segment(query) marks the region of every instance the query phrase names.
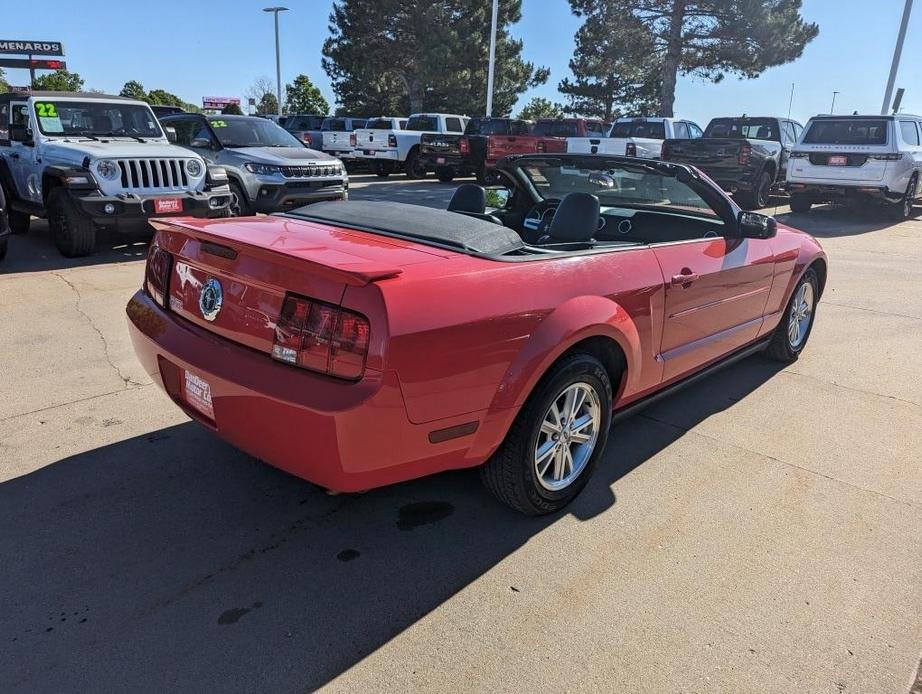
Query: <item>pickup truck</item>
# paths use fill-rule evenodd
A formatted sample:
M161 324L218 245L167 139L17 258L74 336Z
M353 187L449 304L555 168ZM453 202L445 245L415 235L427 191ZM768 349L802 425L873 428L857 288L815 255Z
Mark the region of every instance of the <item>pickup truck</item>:
M284 121L279 123L283 128L300 140L309 148L320 149L322 146L322 126L327 117L315 114L293 114L286 117Z
M393 129L384 131L370 128L360 129L355 132L357 142L355 152L356 160L369 162L377 175L384 177L402 168L409 179L416 179L424 177L429 169L420 156L420 142L424 133L462 135L468 120L468 117L453 114L421 113L410 115L403 129Z
M725 190L735 195L741 206L750 209L759 209L768 205L771 195L782 190L784 186L789 155L803 127L799 123L785 118L769 117L749 117L744 115L738 118L728 117L712 119L705 130L703 138L687 139L668 139L662 144L662 160L690 164L701 170Z
M463 135L439 134L423 134L420 143L420 156L427 167L435 170L437 178L443 182L449 182L456 176L475 175L480 183L490 183L494 180L496 163L505 156L513 154L524 154L548 151L557 152L563 151L559 138L545 138L531 135L531 122L518 119L482 117L470 119Z
M322 143L321 150L341 160L347 164L353 160L355 144L354 130L366 127L367 119L363 118L343 117L331 117L325 119L321 125Z
M663 140L669 139L694 139L702 137L703 133L700 127L692 121L669 118L618 118L606 137L567 137L567 153L600 154L656 159L660 159Z

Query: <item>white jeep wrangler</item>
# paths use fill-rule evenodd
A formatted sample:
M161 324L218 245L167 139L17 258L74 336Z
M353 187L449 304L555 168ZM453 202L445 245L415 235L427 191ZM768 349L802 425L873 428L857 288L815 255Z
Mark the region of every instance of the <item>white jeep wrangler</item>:
M230 194L226 172L220 167L208 167L196 153L170 144L148 104L141 101L97 94L50 92L0 94L0 184L5 194L13 233L26 233L31 216L47 217L54 242L62 254L71 258L93 253L98 227L122 229L147 223L150 217L177 215L201 217L227 216Z

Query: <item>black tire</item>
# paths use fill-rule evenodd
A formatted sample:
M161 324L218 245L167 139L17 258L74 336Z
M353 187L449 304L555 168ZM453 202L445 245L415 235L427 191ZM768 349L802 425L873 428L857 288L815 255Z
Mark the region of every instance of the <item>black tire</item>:
M450 167L440 167L436 169L435 174L439 182L446 183L450 183L453 181L455 174L454 169Z
M3 238L0 238L0 260L2 260L6 257L8 248L8 237L4 236Z
M9 225L10 229L13 234L22 235L28 233L31 221L31 216L29 213L11 210L8 211Z
M230 213L228 216L237 217L251 216L251 208L245 192L242 187L237 181L231 180L229 184L231 192L231 200L228 206Z
M788 363L796 361L806 345L810 335L815 320L817 301L819 297L819 285L816 272L810 267L805 273L796 286L785 308L781 322L775 330L773 337L765 351L765 355L769 358L778 361ZM792 343L790 336L791 323L794 319L794 305L799 296L801 289L805 284L809 284L812 292L812 304L808 322L802 336L796 344Z
M481 478L487 489L503 503L526 515L542 515L558 511L572 501L585 486L604 450L607 441L611 419L612 386L606 370L595 357L584 353L575 353L563 358L540 381L515 419L503 442L494 454L481 468ZM599 399L600 421L594 447L579 474L563 488L556 491L549 490L539 482L535 464L536 449L542 430L542 422L552 405L566 389L578 383L590 386Z
M888 205L889 217L895 221L904 221L912 218L914 201L918 193L918 175L914 174L910 180L905 193L898 203L892 203Z
M805 214L809 212L813 203L811 199L803 195L792 195L790 199L790 206L793 213L801 214Z
M49 194L46 206L48 213L48 224L55 244L61 254L66 257L83 257L91 254L95 250L96 236L96 227L92 219L85 216L77 207L64 188L54 188Z
M387 178L392 172L392 168L389 162L383 162L379 161L372 163L372 167L375 175L381 178Z
M770 198L770 192L772 180L770 173L767 171L763 171L758 178L757 184L751 192L740 192L737 196L741 206L750 210L757 210L768 206Z
M420 160L417 149L413 149L409 154L405 164L405 174L408 179L416 180L424 178L426 176L427 172L425 167Z

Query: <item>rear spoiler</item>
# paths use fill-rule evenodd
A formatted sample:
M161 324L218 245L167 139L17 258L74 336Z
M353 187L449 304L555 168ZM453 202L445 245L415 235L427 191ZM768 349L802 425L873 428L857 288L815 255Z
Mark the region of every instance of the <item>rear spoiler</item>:
M235 224L233 219L214 220L202 219L160 219L149 220L156 230L167 232L178 230L187 233L200 242L202 253L228 258L236 258L243 246L250 253L275 255L291 258L313 274L352 286L363 286L376 281L396 277L402 273L402 269L386 265L370 260L356 258L337 264L326 262L316 253L317 249L298 245L297 239L280 233L274 225L260 223L252 224L252 220L247 220L248 226L244 227L242 223ZM278 217L272 217L273 222L278 222Z

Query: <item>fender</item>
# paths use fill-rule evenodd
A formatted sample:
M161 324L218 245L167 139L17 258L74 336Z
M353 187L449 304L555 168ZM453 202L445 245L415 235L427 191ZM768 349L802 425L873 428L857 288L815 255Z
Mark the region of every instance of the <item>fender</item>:
M43 184L42 186L43 194L46 190L45 181L48 179L56 180L60 185L69 189L78 190L96 190L97 186L95 180L89 170L85 168L62 165L50 165L43 170L42 175Z
M539 380L556 360L575 344L590 337L602 336L611 338L618 344L625 355L628 387L635 386L640 376L641 352L641 342L637 328L630 316L621 306L605 297L587 295L573 298L562 304L544 319L514 359L500 383L490 409L520 408Z

